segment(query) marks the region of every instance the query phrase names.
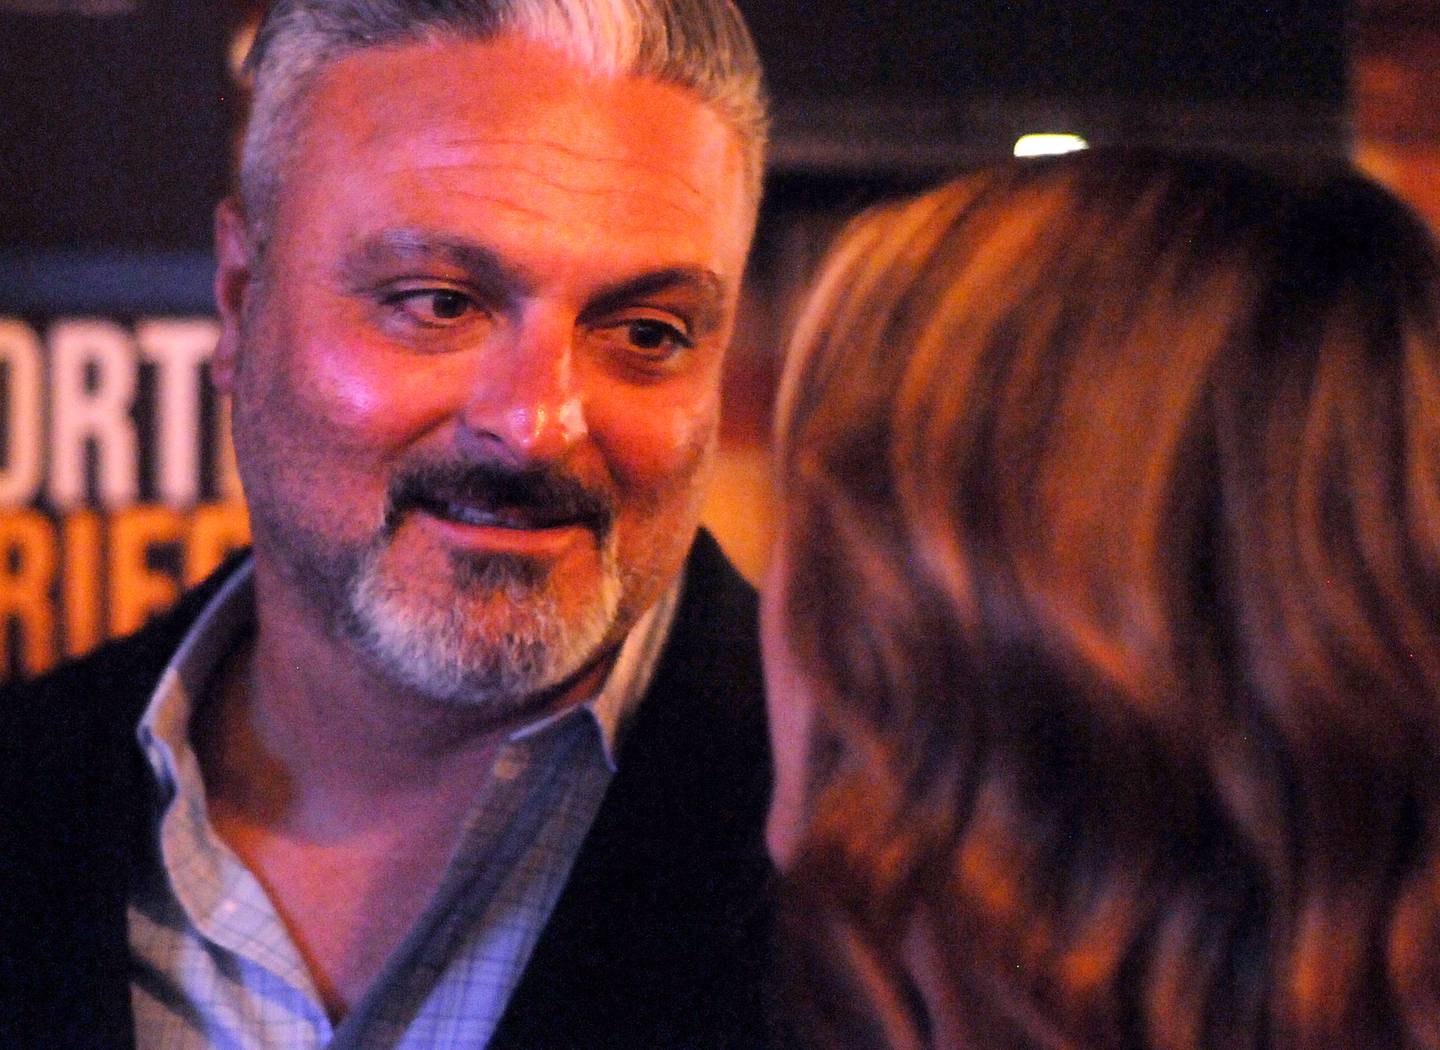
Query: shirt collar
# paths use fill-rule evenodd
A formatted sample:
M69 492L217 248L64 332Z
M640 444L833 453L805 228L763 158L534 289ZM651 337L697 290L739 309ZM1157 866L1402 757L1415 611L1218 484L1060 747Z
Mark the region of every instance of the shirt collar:
M189 740L189 722L195 706L206 693L223 660L254 623L253 558L246 558L222 585L190 627L162 675L141 718L136 734L160 786L172 793L178 784L180 762L193 760Z
M678 603L681 582L677 580L641 618L628 634L600 691L592 698L579 706L590 713L599 729L605 760L612 773L618 768L617 756L624 732L650 683L661 652L670 630ZM543 717L516 730L508 739L519 740L535 735L551 725L574 715L575 708L566 708Z
M189 723L194 707L205 694L224 659L254 623L254 558L246 558L205 606L167 666L140 721L136 734L162 787L174 789L179 761L190 758ZM597 725L604 758L612 773L618 768L617 756L624 732L650 683L674 618L683 580L677 579L628 633L614 664L597 694L583 703L545 716L514 731L511 741L530 737L564 719L586 712Z

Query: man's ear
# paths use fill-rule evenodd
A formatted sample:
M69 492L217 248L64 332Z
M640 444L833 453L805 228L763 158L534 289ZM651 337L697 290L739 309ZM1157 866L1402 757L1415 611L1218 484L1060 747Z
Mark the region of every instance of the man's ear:
M221 326L220 336L211 364L211 379L217 389L224 394L232 394L246 306L254 278L254 245L237 197L226 197L217 207L215 217L215 237L216 269L214 289Z

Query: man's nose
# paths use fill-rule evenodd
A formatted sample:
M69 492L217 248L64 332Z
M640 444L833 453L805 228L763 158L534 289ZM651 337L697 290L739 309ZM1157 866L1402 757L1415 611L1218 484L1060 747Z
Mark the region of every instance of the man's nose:
M574 325L569 319L541 315L522 318L512 327L495 334L477 358L475 372L461 416L460 441L464 450L488 457L500 457L518 464L559 460L588 433L584 404L575 372Z

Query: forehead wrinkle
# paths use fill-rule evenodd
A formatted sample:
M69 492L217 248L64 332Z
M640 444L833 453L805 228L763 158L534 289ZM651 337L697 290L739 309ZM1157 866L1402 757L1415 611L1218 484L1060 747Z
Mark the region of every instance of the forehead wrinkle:
M443 146L459 149L481 148L494 146L517 149L527 155L548 151L580 161L590 166L612 166L637 169L653 179L655 169L642 160L623 154L598 154L590 150L556 141L513 138L456 136L442 141ZM677 171L666 171L666 179L677 184L699 201L708 197L702 189ZM460 164L439 166L509 167L532 174L535 169L522 163L493 160L470 165Z
M598 199L611 198L644 200L649 205L662 204L666 209L692 221L703 213L680 202L666 200L649 192L644 188L626 189L577 187L552 178L541 172L531 172L534 184L557 189L571 196ZM484 201L499 207L540 220L555 221L555 216L546 210L500 196L481 188L471 189L457 189L452 191L457 198ZM483 170L466 165L466 170Z
M459 198L482 201L497 207L540 222L553 222L553 216L543 210L510 200L492 196L478 190L457 190L454 195Z

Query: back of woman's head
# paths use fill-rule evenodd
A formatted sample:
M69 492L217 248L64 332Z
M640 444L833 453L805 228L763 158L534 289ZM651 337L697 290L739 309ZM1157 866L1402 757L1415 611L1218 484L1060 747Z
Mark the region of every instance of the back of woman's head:
M777 423L786 501L784 621L789 644L817 702L810 757L809 823L789 876L790 991L817 1045L1232 1048L1440 1047L1440 269L1433 240L1401 206L1353 173L1290 183L1223 163L1095 154L997 168L861 218L837 245L796 332Z

